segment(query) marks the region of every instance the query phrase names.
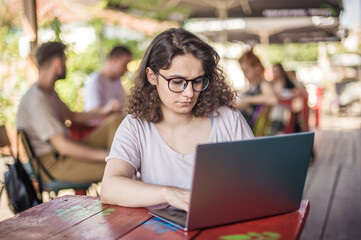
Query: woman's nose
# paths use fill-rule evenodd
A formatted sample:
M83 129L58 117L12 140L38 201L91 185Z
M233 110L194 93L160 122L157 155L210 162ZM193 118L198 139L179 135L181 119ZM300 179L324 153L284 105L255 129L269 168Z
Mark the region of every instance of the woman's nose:
M182 94L190 98L191 97L193 96L194 92L192 84L192 82L188 82L188 85L187 86L182 93L184 93Z

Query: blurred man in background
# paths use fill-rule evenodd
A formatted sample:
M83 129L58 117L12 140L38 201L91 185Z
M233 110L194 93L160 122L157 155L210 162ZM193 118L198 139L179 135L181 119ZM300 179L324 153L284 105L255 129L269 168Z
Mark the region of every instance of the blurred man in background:
M66 56L64 52L66 47L63 43L57 42L48 42L41 45L36 52L36 58L38 63L39 73L38 81L34 83L22 98L19 107L16 119L17 128L25 131L33 148L40 161L56 180L81 183L86 182L94 182L101 181L105 165L105 157L106 157L116 130L122 119L119 115L115 115L108 117L106 121L81 142L76 142L69 138L68 130L64 121L69 120L73 123L84 123L88 121L106 117L115 112L119 112L119 106L111 102L90 112L72 112L59 97L54 88L56 80L66 78ZM45 183L51 180L44 174L41 177Z
M94 72L90 75L86 81L85 88L84 111L92 111L97 108L105 106L108 102L113 101L123 112L126 100L126 95L120 79L127 71L127 65L131 60L131 52L126 48L122 46L115 46L108 55L107 60L100 72Z

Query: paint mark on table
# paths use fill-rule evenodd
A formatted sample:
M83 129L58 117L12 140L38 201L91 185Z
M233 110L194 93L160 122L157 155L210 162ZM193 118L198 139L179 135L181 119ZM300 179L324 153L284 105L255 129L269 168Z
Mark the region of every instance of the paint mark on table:
M269 232L258 233L254 232L249 232L246 234L240 234L223 236L219 237L219 239L226 240L267 240L277 240L281 239L281 234L277 233Z
M161 234L167 232L174 232L178 230L179 228L172 225L156 217L152 219L147 221L148 222L143 223L143 226L151 230L156 232L157 234Z
M67 221L72 220L76 221L84 219L84 218L95 214L101 211L102 216L107 215L116 210L113 208L109 208L104 210L104 207L100 204L102 203L95 203L95 204L85 207L78 205L73 206L67 209L59 209L55 210L55 215L61 218L62 221Z

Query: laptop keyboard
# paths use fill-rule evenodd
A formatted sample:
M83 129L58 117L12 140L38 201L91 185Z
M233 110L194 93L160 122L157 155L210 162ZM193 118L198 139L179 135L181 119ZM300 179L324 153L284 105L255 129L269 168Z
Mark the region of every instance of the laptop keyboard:
M175 209L168 209L169 211L169 216L170 216L177 219L181 220L181 219L185 221L187 216L187 212L183 211L185 210Z

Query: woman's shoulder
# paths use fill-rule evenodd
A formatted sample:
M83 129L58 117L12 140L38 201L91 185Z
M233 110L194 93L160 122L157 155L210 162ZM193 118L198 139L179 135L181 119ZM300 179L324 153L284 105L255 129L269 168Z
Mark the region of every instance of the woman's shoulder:
M132 116L131 114L127 114L124 118L123 122L125 122L132 125L143 125L149 123L148 121L140 119L140 118Z
M123 120L121 124L124 128L125 127L133 129L142 129L143 131L150 128L151 124L151 123L145 120L143 120L137 117L132 116L131 114L127 114Z
M223 119L230 118L238 119L239 118L241 113L240 112L239 110L234 109L227 106L220 106L216 111L215 117L216 116L217 116Z
M222 106L217 110L219 114L216 119L215 124L216 128L224 141L231 141L252 138L253 136L252 132L243 116L240 111L226 106Z

